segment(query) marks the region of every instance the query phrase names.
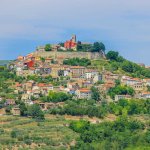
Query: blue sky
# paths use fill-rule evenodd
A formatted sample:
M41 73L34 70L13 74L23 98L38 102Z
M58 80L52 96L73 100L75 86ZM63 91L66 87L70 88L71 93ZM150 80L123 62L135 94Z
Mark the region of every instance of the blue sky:
M28 53L33 51L38 45L42 45L48 43L56 43L62 41L69 38L73 34L77 34L78 40L85 41L102 41L106 46L107 50L113 50L118 51L125 57L135 62L144 63L150 66L150 58L149 60L150 52L150 1L148 0L102 0L12 0L0 0L0 59L15 59L19 55L24 55Z

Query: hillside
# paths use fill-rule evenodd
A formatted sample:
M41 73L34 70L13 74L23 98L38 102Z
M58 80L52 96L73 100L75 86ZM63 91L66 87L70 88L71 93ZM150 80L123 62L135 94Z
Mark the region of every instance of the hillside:
M110 51L106 54L106 58L108 59L102 59L94 60L90 61L92 62L92 66L100 71L106 70L119 75L125 75L130 76L136 78L142 78L140 79L146 78L150 78L150 69L146 68L128 60L119 55L119 53L115 51Z
M24 149L45 149L64 150L68 149L75 150L96 150L100 149L105 150L117 150L127 150L140 148L140 150L147 150L150 146L150 131L150 124L149 120L150 116L150 86L148 89L150 74L150 70L140 66L139 65L125 59L117 52L113 51L109 51L105 57L93 57L93 52L88 55L82 57L78 57L81 53L88 54L89 52L58 52L62 54L61 58L57 55L53 57L45 57L35 56L32 54L25 56L20 56L8 67L1 67L0 72L0 142L0 149L13 149L17 150ZM44 52L49 54L52 52ZM78 55L71 56L76 53ZM146 95L142 95L143 91ZM65 53L66 57L62 56Z
M60 150L65 149L69 149L70 146L75 144L74 141L78 136L78 134L77 134L66 126L65 125L69 124L69 121L63 119L63 117L57 117L59 118L53 117L49 117L43 122L37 122L34 120L30 118L17 117L7 116L1 116L0 119L0 149L13 149L17 150L18 149L34 149L38 150L43 149L55 149Z

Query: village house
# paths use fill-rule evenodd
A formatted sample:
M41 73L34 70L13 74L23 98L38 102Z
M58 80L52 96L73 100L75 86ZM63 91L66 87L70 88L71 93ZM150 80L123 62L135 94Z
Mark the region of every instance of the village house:
M38 86L41 93L41 94L46 95L48 95L49 91L53 91L54 89L53 85L51 84L40 83L36 86Z
M136 92L143 92L141 91L145 90L144 83L141 79L137 78L133 78L126 76L122 76L121 81L122 84L125 85L132 87Z
M139 97L139 98L148 99L150 98L150 92L142 92Z
M102 75L102 79L105 83L110 82L114 82L115 84L115 81L119 79L119 75L111 73L112 72L104 72Z
M90 90L86 88L82 88L77 90L76 91L75 93L78 99L90 99L91 97L91 93L92 95L91 90Z
M30 75L34 75L35 73L35 69L36 68L32 67L27 70L23 70L23 72L25 76Z
M122 99L131 99L131 96L129 95L116 95L115 97L115 101L118 101Z
M72 78L81 78L85 73L85 69L87 68L80 66L71 66L70 68L71 72L72 76L71 74Z
M75 95L75 91L77 90L74 89L67 89L67 93L73 95Z
M45 70L41 67L36 67L35 70L35 74L38 75L42 75L44 71L42 70Z
M70 70L70 66L65 65L61 65L60 68L60 70L58 72L59 76L61 76L68 77L66 76L70 77L71 75Z
M106 94L110 88L111 88L115 87L115 83L113 82L106 82L108 83L100 84L99 86L99 90L104 94Z
M17 59L19 61L23 61L24 60L24 56L18 56Z
M142 92L144 89L143 83L142 82L138 82L130 86L137 92Z
M45 111L52 108L59 107L63 107L65 103L63 102L56 103L48 102L50 103L46 102L47 103L35 102L38 103L42 110Z
M21 84L18 82L16 82L15 87L16 90L21 91L22 91L22 84Z
M58 64L63 64L63 62L65 58L64 56L58 56L56 60Z
M31 99L31 95L32 97L31 93L29 94L25 93L27 94L22 94L21 100L25 103L30 105L33 104L32 100Z
M135 84L141 82L141 79L137 78L133 78L126 76L122 76L121 81L122 84L130 86Z
M52 64L54 65L51 65L51 71L50 75L54 78L58 78L59 76L60 65L56 64Z
M98 75L100 74L96 75L95 75L93 79L93 83L97 83L98 81L102 81L102 75Z
M81 86L82 85L77 82L68 82L67 84L67 88L70 89L75 89L75 90L80 88Z
M45 58L45 63L50 65L51 64L53 59L51 58Z
M90 81L86 80L87 81L82 81L82 86L83 88L87 88L90 89L93 85L94 84Z
M36 97L36 99L40 97L41 91L38 89L34 89L36 90L32 90L31 94L35 99Z
M20 114L20 108L16 106L17 107L13 107L11 111L12 115L16 116L20 116L21 112Z
M87 69L86 68L85 75L85 79L92 79L97 75L99 75L99 72L97 70Z
M25 83L24 82L22 86L24 91L31 90L32 90L33 84L35 82L29 81Z
M14 99L6 99L5 105L7 106L11 105L15 105L16 104Z
M150 86L150 79L143 79L144 86Z

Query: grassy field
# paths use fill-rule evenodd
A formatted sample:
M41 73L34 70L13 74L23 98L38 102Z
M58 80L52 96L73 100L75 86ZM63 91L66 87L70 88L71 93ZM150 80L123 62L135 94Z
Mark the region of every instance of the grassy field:
M75 140L78 136L77 134L67 127L69 123L69 120L66 120L62 117L49 117L43 122L37 122L34 120L29 118L25 118L8 116L0 116L0 149L21 150L28 150L32 149L41 150L41 149L48 150L56 150L54 149L60 150L64 150L69 149L70 146L75 144Z

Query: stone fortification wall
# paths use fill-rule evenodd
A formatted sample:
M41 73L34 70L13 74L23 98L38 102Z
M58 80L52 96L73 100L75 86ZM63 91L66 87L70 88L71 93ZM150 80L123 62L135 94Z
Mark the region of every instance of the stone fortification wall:
M82 58L86 58L94 60L92 59L98 59L103 57L103 54L102 54L98 52L60 52L56 51L46 52L35 51L37 52L34 52L34 56L37 56L46 58L50 57L54 59L61 58L67 59L68 58L76 58L74 57Z

